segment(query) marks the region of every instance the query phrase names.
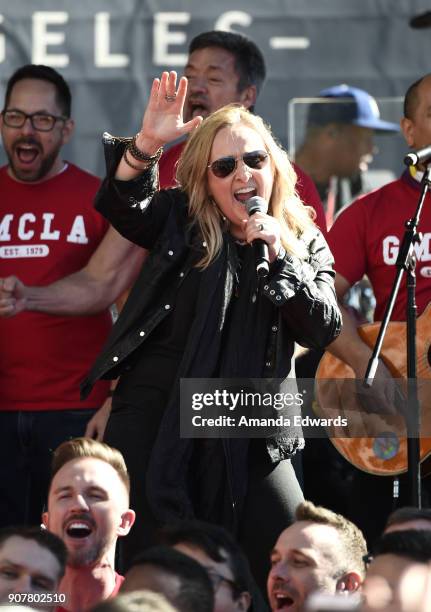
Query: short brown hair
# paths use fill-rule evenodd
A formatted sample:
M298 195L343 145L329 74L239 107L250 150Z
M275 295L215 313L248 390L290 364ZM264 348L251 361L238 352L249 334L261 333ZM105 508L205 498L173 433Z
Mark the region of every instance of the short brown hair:
M386 524L385 529L396 524L403 524L411 521L420 520L425 520L430 522L430 530L431 528L431 508L420 508L407 506L398 508L390 514L387 520Z
M26 526L20 525L7 527L0 529L0 550L2 549L6 541L13 537L18 537L27 540L33 541L50 552L58 561L59 567L58 582L63 577L65 572L67 559L67 550L63 540L53 533L43 528L35 526Z
M101 460L108 464L114 469L125 486L129 495L130 492L130 480L126 465L123 456L119 450L113 448L102 442L97 441L90 438L79 437L64 442L54 451L51 468L51 482L59 470L68 462L80 458L92 458Z
M343 546L342 557L340 554L340 570L341 574L351 571L357 571L363 579L365 576L365 564L363 558L367 552L367 547L365 539L360 529L353 523L341 515L321 506L315 506L311 501L304 501L297 506L295 515L297 521L307 521L330 526L335 528L339 534L340 539Z

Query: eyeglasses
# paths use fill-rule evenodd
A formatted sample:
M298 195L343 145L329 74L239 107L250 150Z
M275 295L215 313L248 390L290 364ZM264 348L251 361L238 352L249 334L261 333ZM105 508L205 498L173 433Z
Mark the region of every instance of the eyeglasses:
M207 567L205 565L205 568L213 585L214 591L217 591L221 584L224 582L230 585L234 593L238 592L239 588L235 581L224 576L215 571L213 568Z
M38 131L48 132L52 130L57 121L66 121L67 117L54 115L46 113L36 113L28 114L18 110L3 110L2 112L3 120L6 126L14 128L20 128L24 126L26 120L29 119L33 128Z
M250 168L255 169L260 169L265 165L269 155L266 151L259 150L247 153L246 153L239 157L227 156L214 161L207 166L217 178L225 178L231 174L236 169L238 160L242 159L245 164Z

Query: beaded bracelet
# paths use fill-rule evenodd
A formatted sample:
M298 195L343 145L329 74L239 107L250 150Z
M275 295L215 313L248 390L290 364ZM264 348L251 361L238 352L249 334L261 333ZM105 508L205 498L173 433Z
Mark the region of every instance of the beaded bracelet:
M152 165L154 164L148 164L148 159L147 161L147 165L144 167L139 167L136 165L130 162L128 158L127 159L127 154L128 148L125 148L123 154L123 158L125 162L127 165L135 170L142 172Z
M142 161L151 162L155 163L158 162L163 152L163 146L158 149L154 155L150 155L142 151L137 147L136 143L136 139L138 135L135 135L131 140L128 145L128 149L131 155L138 161Z

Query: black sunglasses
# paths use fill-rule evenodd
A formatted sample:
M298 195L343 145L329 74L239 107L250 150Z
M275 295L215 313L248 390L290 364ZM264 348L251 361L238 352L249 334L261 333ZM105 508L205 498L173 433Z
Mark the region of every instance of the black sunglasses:
M238 160L242 159L245 164L250 168L255 169L261 169L265 164L269 156L268 152L261 150L244 153L242 156L236 158L232 156L223 157L210 163L207 167L210 168L214 175L219 178L224 178L230 175L236 169Z

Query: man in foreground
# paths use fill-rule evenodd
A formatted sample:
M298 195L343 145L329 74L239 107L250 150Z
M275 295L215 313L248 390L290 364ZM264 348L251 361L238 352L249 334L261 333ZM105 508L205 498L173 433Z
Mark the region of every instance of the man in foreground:
M271 611L286 610L298 612L306 609L306 601L309 595L316 592L332 594L340 593L347 594L355 593L360 587L365 577L365 566L363 558L367 551L364 537L357 527L342 516L322 507L318 507L306 500L298 506L296 513L296 521L281 533L271 553L271 569L268 576L267 589Z
M48 510L43 515L43 524L51 531L61 538L67 547L68 557L65 575L60 584L60 590L67 597L63 608L71 612L80 612L90 609L98 603L116 595L124 579L114 571L114 562L117 539L128 534L134 522L135 514L129 507L129 478L123 457L117 450L91 439L79 438L62 444L54 453L51 484L49 489Z
M59 590L59 585L65 571L67 552L62 540L50 532L39 527L15 527L0 529L0 603L21 604L51 610L63 601L63 596Z

